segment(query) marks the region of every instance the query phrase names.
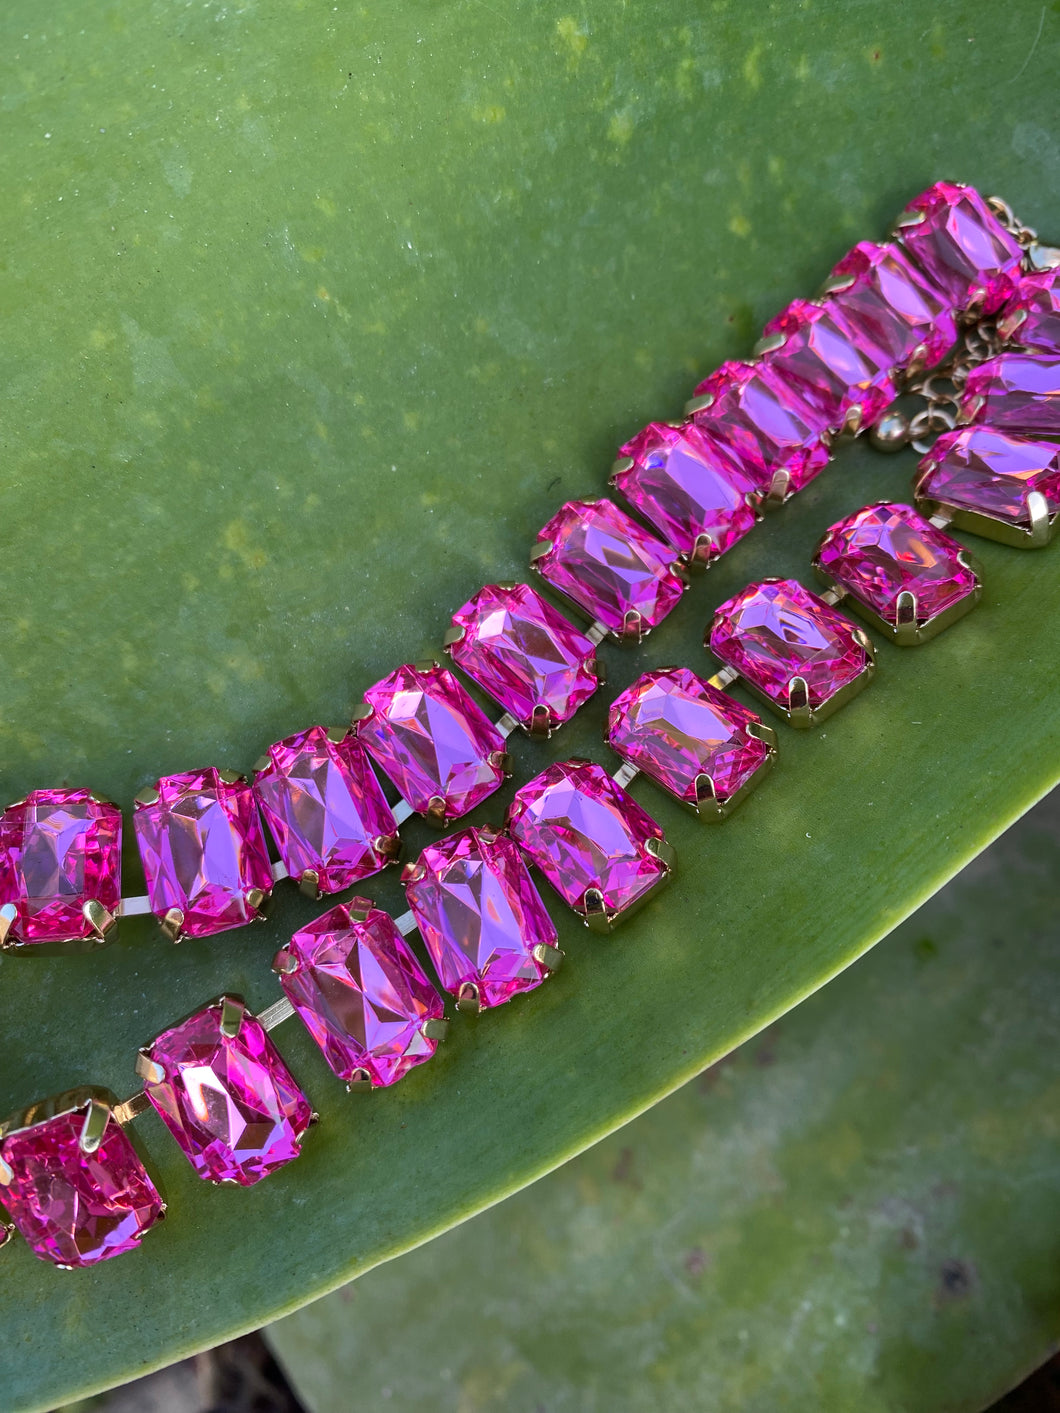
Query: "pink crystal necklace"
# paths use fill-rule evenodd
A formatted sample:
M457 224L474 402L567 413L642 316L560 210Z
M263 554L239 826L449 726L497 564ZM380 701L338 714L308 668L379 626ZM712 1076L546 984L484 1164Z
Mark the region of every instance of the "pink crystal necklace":
M28 1106L0 1125L0 1245L17 1229L37 1256L62 1267L86 1266L134 1248L166 1208L127 1125L153 1106L200 1178L249 1186L295 1159L315 1114L268 1032L296 1013L347 1087L385 1088L433 1056L446 1028L442 991L464 1012L492 1008L540 985L563 958L531 868L593 929L607 932L666 883L675 860L661 828L625 789L640 772L706 821L725 819L759 782L777 754L776 734L726 691L736 682L794 727L813 727L862 691L876 670L872 639L836 607L850 605L876 632L902 646L924 643L968 612L981 595L981 573L950 527L1028 549L1048 543L1060 515L1060 252L1043 247L1002 201L942 182L912 201L885 244L859 243L836 267L817 300L796 300L769 323L751 361L726 363L699 385L681 423L653 423L622 447L609 481L618 498L567 502L540 532L530 560L540 582L589 621L582 630L531 584L488 584L456 611L444 643L452 664L405 664L369 689L348 727L307 729L270 746L248 777L214 768L164 777L136 797L133 818L147 893L123 899L120 872L122 811L86 789L37 790L0 815L0 946L24 955L107 943L121 916L152 912L169 939L203 938L257 920L276 882L289 877L314 900L352 888L399 858L399 826L415 812L443 830L493 794L511 771L504 740L516 728L540 738L559 730L604 682L600 641L636 644L676 607L690 581L825 468L840 436L866 433L884 450L912 443L922 454L911 503L876 502L828 527L811 562L826 587L819 595L790 578L757 581L716 609L705 642L722 666L709 678L683 666L648 671L611 703L604 738L623 762L613 774L582 758L551 765L516 791L502 830L472 826L440 837L402 870L409 910L397 920L362 896L339 903L293 935L272 963L284 995L258 1016L226 994L152 1039L135 1058L143 1089L122 1103L104 1089L81 1087ZM892 404L909 391L927 400L910 422ZM406 939L418 929L441 992ZM456 673L503 709L492 721ZM392 804L374 771L387 776L400 798Z

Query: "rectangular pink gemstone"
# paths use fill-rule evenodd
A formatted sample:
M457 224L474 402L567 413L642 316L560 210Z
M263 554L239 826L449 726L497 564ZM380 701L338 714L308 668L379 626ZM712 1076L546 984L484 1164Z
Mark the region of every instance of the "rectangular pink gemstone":
M1011 433L1060 435L1060 358L1042 354L1009 352L988 360L972 369L965 384L960 413L961 421L982 423Z
M888 357L892 368L905 370L914 360L919 367L932 367L944 357L957 341L957 330L954 306L910 260L899 245L859 242L834 268L827 286L831 289L826 302L839 307L851 331Z
M983 314L993 314L1013 293L1022 266L1022 248L974 187L940 181L913 200L898 221L898 231L902 244L917 264L958 310L971 310Z
M1032 523L1028 496L1035 491L1044 498L1049 515L1060 513L1060 448L1054 443L1024 439L987 426L969 426L941 435L920 463L915 489L917 499L1027 528Z
M1060 356L1060 270L1053 269L1024 276L1020 281L1012 297L997 316L997 329L1000 336L1024 348Z

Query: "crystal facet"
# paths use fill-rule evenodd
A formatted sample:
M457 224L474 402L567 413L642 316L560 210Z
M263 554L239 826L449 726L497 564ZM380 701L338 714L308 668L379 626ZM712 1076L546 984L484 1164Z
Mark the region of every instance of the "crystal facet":
M1031 525L1028 495L1035 491L1044 497L1050 514L1060 512L1060 447L1052 443L1022 439L984 426L973 426L942 434L921 463L915 486L917 498L1020 526Z
M630 907L665 878L668 868L652 850L664 835L659 825L596 763L574 759L552 765L517 791L507 817L511 835L569 905L583 915L593 913L595 900L586 894L598 894L596 909L610 917Z
M9 943L36 944L88 939L94 930L83 914L84 902L95 899L111 914L117 914L120 902L121 813L117 806L96 800L86 789L35 790L23 800L8 807L0 817L0 904L13 904L17 913L8 936Z
M974 188L940 181L912 201L899 222L901 243L919 266L957 309L973 308L980 314L992 314L1009 298L1019 276L1023 250Z
M825 303L839 306L850 330L888 358L893 369L905 369L921 348L920 366L931 367L938 363L956 342L957 328L952 304L911 261L899 245L858 242L835 267L830 280L850 283L830 295Z
M606 739L613 749L683 802L698 807L702 797L700 778L710 777L713 797L721 806L745 786L770 756L770 746L750 729L760 725L759 717L687 668L669 668L647 672L611 703Z
M735 669L772 702L787 710L795 678L805 681L808 707L813 712L864 672L872 660L852 623L794 580L767 579L751 585L717 609L709 634L709 648L721 661Z
M180 934L197 938L252 922L261 915L261 904L272 888L272 871L252 789L245 780L226 781L214 767L201 771L162 777L157 783L158 801L148 804L135 802L134 823L146 879L151 911L163 922L172 908L184 914Z
M662 621L679 600L686 584L673 563L674 555L670 548L608 500L566 502L538 534L538 543L551 542L551 548L534 562L545 579L616 636L637 638Z
M326 894L341 890L382 869L393 855L387 844L398 832L395 819L361 745L351 733L336 742L323 727L316 726L268 747L268 764L254 775L253 790L287 871L296 880L308 871L316 876L318 890Z
M974 572L960 561L962 546L907 504L881 503L867 506L831 526L821 541L816 558L822 572L885 622L896 625L899 620L899 596L912 595L917 625L928 622L975 593L979 583Z
M145 1083L146 1095L201 1179L249 1186L298 1156L303 1136L312 1119L311 1107L258 1019L243 1013L235 1036L222 1032L222 1004L218 1001L158 1036L146 1050L147 1057L165 1073L161 1081Z
M755 503L759 498L752 478L737 469L715 449L693 422L679 427L654 422L620 448L620 457L629 459L633 464L614 471L611 481L633 508L656 528L676 551L691 560L706 562L725 552L751 529L756 522Z
M500 1005L518 993L537 987L549 972L534 956L535 946L555 947L558 935L512 839L485 828L471 829L427 847L407 873L407 899L444 989L457 996L465 986L475 987L483 1008Z
M84 1267L136 1248L142 1236L164 1213L164 1203L122 1127L109 1115L99 1146L89 1154L79 1145L86 1112L83 1108L61 1113L8 1135L0 1143L0 1157L12 1171L12 1181L2 1189L3 1203L15 1225L38 1257L64 1267Z
M544 729L552 729L569 720L599 685L596 669L596 650L592 642L528 584L486 586L453 615L453 627L460 635L449 648L453 661L522 725L539 729L542 708L545 714Z
M841 428L854 407L860 408L858 427L874 423L896 396L897 388L892 371L893 362L887 349L877 345L867 328L856 331L845 321L842 309L834 300L819 304L797 298L765 326L764 336L783 336L784 343L763 356L773 374L792 388L803 402L817 410L831 428Z
M437 800L443 803L445 821L465 814L499 788L505 778L503 737L448 669L435 665L425 668L405 664L364 692L371 714L356 724L358 738L416 813L430 814Z
M388 1086L434 1055L438 1042L425 1033L426 1022L443 1018L444 1004L390 916L364 899L355 899L337 906L295 934L276 960L283 989L335 1074L348 1081L364 1076L374 1086Z
M798 491L827 465L831 454L825 434L827 420L807 406L770 371L767 363L754 364L728 361L695 388L697 402L709 398L709 403L696 408L692 419L713 447L764 494L770 492L777 477L783 484L782 496Z
M962 421L983 423L997 429L1032 436L1036 434L1060 435L1060 357L1009 352L986 361L971 370L966 380L961 406Z
M997 331L1002 338L1012 340L1022 347L1060 356L1060 271L1053 269L1044 272L1027 275L1021 279L1012 297L997 316Z

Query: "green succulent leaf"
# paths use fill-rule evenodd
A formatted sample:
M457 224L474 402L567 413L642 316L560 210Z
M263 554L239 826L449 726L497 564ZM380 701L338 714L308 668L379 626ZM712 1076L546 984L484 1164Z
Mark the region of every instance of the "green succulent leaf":
M0 778L9 797L58 781L89 785L123 804L157 774L208 764L246 769L267 743L315 722L343 721L362 690L398 663L435 652L451 612L484 582L522 576L532 535L565 497L599 493L616 446L652 417L677 416L698 375L739 353L787 298L811 291L852 241L881 234L910 196L943 174L1002 192L1046 238L1060 234L1060 145L1050 116L1060 24L1052 12L842 4L599 5L411 3L374 10L268 3L193 6L12 2L0 16L1 177L7 197L2 372ZM294 1021L276 1038L323 1119L296 1164L248 1192L198 1183L151 1114L136 1124L169 1198L170 1218L135 1255L67 1275L39 1263L17 1242L0 1254L4 1407L44 1408L274 1318L516 1190L626 1121L821 985L895 925L1054 783L1060 770L1060 710L1055 691L1058 557L979 544L987 590L974 615L922 650L881 649L877 681L817 733L783 731L778 768L737 816L717 830L701 827L647 784L634 789L677 845L679 872L669 889L609 941L588 936L555 904L568 963L542 991L474 1023L460 1018L443 1053L388 1093L348 1097ZM313 907L284 887L268 925L171 948L145 920L129 920L116 944L93 958L0 958L0 1111L83 1082L131 1092L136 1046L224 989L258 1009L278 995L268 960ZM607 652L614 689L665 661L707 665L700 640L713 606L760 574L802 574L821 530L842 512L907 488L913 456L882 459L860 444L700 581L640 653ZM603 758L601 700L546 745L514 743L517 782L567 753ZM365 889L393 910L404 906L392 874ZM476 817L500 818L504 796Z
M977 1413L1044 1359L1055 1344L1060 1292L1055 1256L1057 1068L1040 1060L1051 1049L1058 1019L1054 881L1060 830L1060 795L1054 795L846 975L629 1126L504 1204L270 1328L268 1338L311 1413L346 1413L353 1370L363 1406L448 1413L576 1413L592 1407L626 1412L819 1413L821 1409L881 1413Z

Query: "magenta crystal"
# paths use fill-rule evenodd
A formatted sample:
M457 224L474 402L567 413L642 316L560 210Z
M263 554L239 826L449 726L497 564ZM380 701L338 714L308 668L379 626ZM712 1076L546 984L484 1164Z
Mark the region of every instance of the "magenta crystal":
M916 606L915 621L922 625L976 592L978 577L960 561L962 546L907 504L881 503L865 507L828 528L816 554L822 571L887 623L898 623L898 597L903 593L913 594Z
M405 874L408 902L444 989L457 996L468 986L476 988L482 1008L501 1005L517 994L537 987L550 970L533 956L536 945L556 947L557 933L514 841L488 828L472 828L427 847Z
M831 428L839 429L855 406L860 409L859 427L872 425L896 396L897 388L889 350L877 344L866 327L856 331L844 319L843 310L834 300L819 304L797 298L765 326L764 337L780 336L785 342L763 356L773 375L794 390L802 402L816 409Z
M356 723L357 736L414 811L428 815L436 805L446 821L464 815L500 787L505 778L504 738L450 671L435 664L429 667L402 666L365 692L365 702L372 713Z
M872 658L859 640L855 627L842 615L794 580L766 579L752 585L717 608L709 634L709 646L714 655L741 674L766 697L786 709L793 680L800 677L806 683L808 708L815 710L865 671Z
M552 547L535 560L535 566L545 579L613 634L636 639L663 620L679 600L686 584L674 563L674 555L668 546L608 500L568 501L537 535L540 546L550 542Z
M839 306L848 328L868 346L880 351L890 362L892 369L906 369L920 349L919 366L931 367L938 363L955 344L958 330L952 304L913 263L898 244L857 243L832 271L832 282L850 282L827 297L827 304Z
M904 247L927 276L958 309L972 309L981 314L994 313L1010 296L1020 275L1022 248L974 188L940 181L912 201L899 221L899 234Z
M198 1175L205 1180L250 1186L298 1156L304 1133L313 1119L311 1107L259 1020L243 1011L242 1002L227 1002L239 1024L234 1036L222 1032L223 1002L213 1003L157 1037L144 1053L162 1072L162 1077L144 1083L147 1096Z
M453 628L461 636L448 648L455 663L522 725L540 731L553 729L570 719L599 686L596 670L596 650L592 642L528 584L487 585L453 615Z
M610 480L635 510L657 529L677 552L689 559L706 563L723 553L745 535L756 523L756 507L762 498L751 478L724 458L693 422L678 426L654 422L620 448L620 456L633 464L615 469Z
M35 790L23 800L7 807L0 818L0 905L13 904L17 912L8 936L8 943L33 944L88 939L94 931L82 912L85 901L96 900L111 914L116 914L120 903L121 811L114 805L97 799L86 789Z
M395 855L397 824L361 745L351 732L336 740L320 725L269 746L268 764L254 774L253 790L289 875L298 880L307 872L315 874L319 891L326 894L341 890L382 869Z
M366 1077L372 1086L388 1086L434 1055L438 1042L426 1033L427 1022L443 1018L444 1004L390 916L365 899L354 898L348 904L338 905L307 926L295 932L288 947L280 951L275 963L284 991L334 1072L345 1081Z
M997 356L972 369L966 380L961 406L962 421L983 423L1012 433L1060 435L1060 357L1050 357L1041 354L1008 352Z
M202 937L256 920L273 883L270 862L252 790L242 777L227 781L214 767L199 771L162 777L155 787L160 798L149 805L137 800L134 811L134 824L146 878L150 909L163 923L172 908L182 912L181 936Z
M700 802L699 777L710 777L714 797L721 806L749 782L771 754L768 744L750 729L760 725L759 717L687 668L666 668L645 673L611 703L606 740L616 752L681 800L695 806Z
M1052 269L1043 272L1026 275L1019 282L1014 293L997 317L997 331L1003 339L1013 341L1022 347L1060 356L1060 270Z
M85 1267L136 1248L144 1232L164 1215L164 1203L124 1130L109 1116L100 1144L92 1153L83 1152L79 1142L86 1114L83 1106L12 1132L0 1142L0 1158L11 1168L12 1180L3 1190L3 1202L13 1222L38 1257L64 1267Z
M798 491L827 465L831 454L826 434L827 420L805 404L771 372L766 363L756 364L728 361L698 385L695 391L697 403L709 398L710 402L696 407L692 421L720 454L765 495L780 481L782 496Z
M600 894L600 905L608 916L622 912L663 880L668 868L652 850L664 838L660 826L598 764L585 760L574 759L552 765L517 791L509 810L507 824L511 835L566 902L579 913L594 912L586 892Z
M1051 516L1060 510L1060 447L1052 443L1022 439L984 426L973 426L942 434L920 464L915 487L917 498L1021 526L1031 525L1028 495L1036 491L1044 497Z

